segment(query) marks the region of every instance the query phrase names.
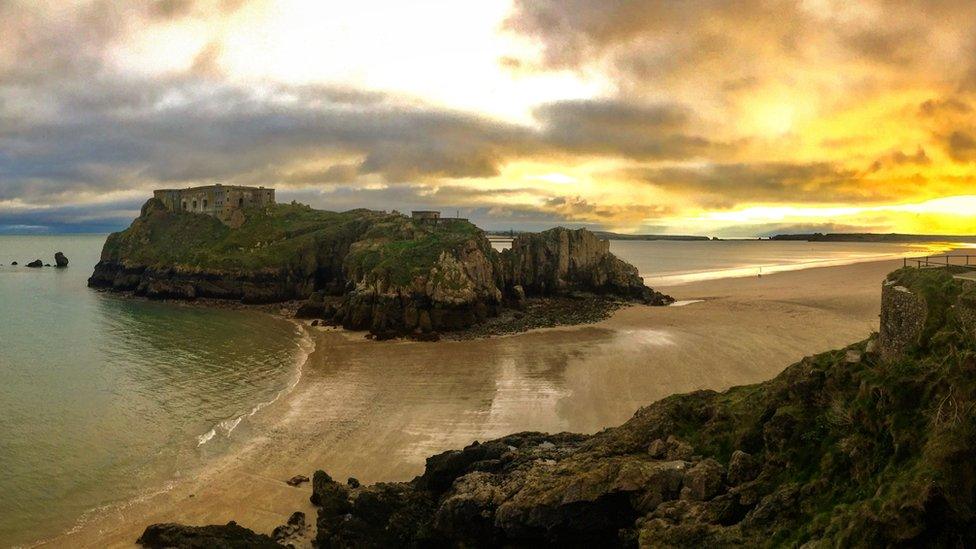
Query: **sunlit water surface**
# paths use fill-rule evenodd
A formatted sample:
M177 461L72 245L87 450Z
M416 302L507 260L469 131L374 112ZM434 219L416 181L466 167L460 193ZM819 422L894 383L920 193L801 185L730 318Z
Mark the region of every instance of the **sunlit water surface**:
M652 287L678 285L697 281L751 276L811 268L938 254L954 248L974 247L973 244L944 242L922 243L813 242L756 240L693 241L631 241L611 240L611 252L637 267L646 284ZM495 249L500 250L510 247L511 240L499 239L492 242Z

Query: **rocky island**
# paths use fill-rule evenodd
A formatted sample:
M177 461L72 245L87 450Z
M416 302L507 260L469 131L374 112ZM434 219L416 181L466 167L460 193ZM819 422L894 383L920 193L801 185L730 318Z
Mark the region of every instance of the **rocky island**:
M315 210L305 205L265 203L243 208L224 218L195 211L181 211L156 196L144 205L140 215L127 230L109 235L88 286L159 299L221 299L253 304L300 300L306 302L297 310L300 317L318 319L353 330L367 330L378 336L423 335L472 327L506 309L523 309L524 299L538 297L599 296L654 305L666 305L674 300L645 286L636 268L611 254L607 243L585 230L553 229L542 233L519 235L509 250L495 251L482 231L465 220L360 210L339 213Z
M786 546L798 547L873 546L971 547L975 542L976 469L976 284L954 278L949 270L902 270L892 273L885 283L880 334L848 347L804 359L768 382L736 387L722 393L702 391L668 397L638 411L626 424L591 435L519 433L429 457L425 472L412 481L361 486L353 480L342 484L320 470L314 475L312 501L319 509L313 533L317 547L458 547L568 545L667 547ZM197 541L228 546L281 546L295 525L287 525L270 536L235 525L194 527L166 524L149 526L139 542L148 547L192 547Z

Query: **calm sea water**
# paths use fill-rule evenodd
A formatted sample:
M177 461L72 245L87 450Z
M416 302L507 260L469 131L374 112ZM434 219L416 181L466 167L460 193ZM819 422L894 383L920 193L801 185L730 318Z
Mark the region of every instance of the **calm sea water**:
M186 475L248 433L248 416L293 383L308 343L295 324L262 313L210 309L133 300L90 290L85 286L106 237L103 236L0 236L0 465L0 546L23 544L61 533L93 514L110 510ZM29 269L22 266L37 257L53 264L54 251L63 251L71 261L68 269Z
M652 287L678 285L701 280L750 276L817 267L938 254L954 248L973 247L973 244L942 243L838 243L742 240L720 241L611 241L611 251L619 257L635 265L647 284ZM500 239L492 242L494 248L500 250L510 247L511 240Z
M98 257L105 236L0 236L0 466L0 546L24 544L68 530L93 515L116 509L204 466L208 459L227 451L250 435L248 416L293 384L309 343L293 323L256 312L220 310L134 300L90 290L84 285ZM761 267L764 273L808 267L934 253L948 245L914 245L735 241L713 242L614 242L610 249L637 266L651 287L729 276L754 276ZM54 251L64 251L72 262L68 269L26 269L26 262L38 258L53 263Z

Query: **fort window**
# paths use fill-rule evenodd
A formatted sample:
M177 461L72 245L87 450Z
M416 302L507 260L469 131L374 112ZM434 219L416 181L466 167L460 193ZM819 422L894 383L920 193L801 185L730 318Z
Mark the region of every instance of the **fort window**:
M183 201L182 204L182 210L186 211L187 209L187 205L186 201Z
M205 210L207 207L208 203L207 199L204 199L202 203L202 206Z
M239 198L238 205L242 207L244 204L244 198Z
M197 202L198 201L194 200L192 202L192 209L195 210L197 209Z

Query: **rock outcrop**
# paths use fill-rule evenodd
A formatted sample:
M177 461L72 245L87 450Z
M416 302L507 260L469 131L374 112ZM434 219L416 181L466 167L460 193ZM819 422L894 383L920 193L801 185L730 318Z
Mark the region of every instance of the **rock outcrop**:
M155 299L217 298L253 303L307 300L298 310L299 317L319 319L354 330L368 330L379 337L413 334L419 336L469 327L495 315L504 306L519 307L526 297L590 292L653 304L667 304L672 300L644 286L634 267L609 254L609 245L585 230L556 229L537 235L519 236L512 250L500 255L477 227L466 222L436 225L417 222L402 215L361 210L339 213L317 211L302 205L278 205L247 213L244 223L233 229L208 216L169 211L155 198L144 204L140 215L127 230L109 236L88 286L126 292Z
M590 231L583 229L573 230L560 227L539 233L518 235L514 240L511 248L501 253L506 286L512 294L522 292L533 295L564 295L575 292L589 292L614 295L640 300L649 304L662 305L672 303L673 299L652 290L644 284L636 268L613 255L609 250L610 242L600 239Z
M140 546L155 549L169 549L173 548L190 549L209 549L213 548L228 549L283 549L284 545L279 544L271 537L256 533L249 529L239 526L233 521L225 525L194 527L175 524L158 524L149 526L137 541Z
M64 268L68 266L69 262L68 258L61 252L59 251L55 253L55 261L56 267L60 268Z
M36 260L30 262L25 265L29 268L41 268L43 267L43 263L40 259L36 259Z

